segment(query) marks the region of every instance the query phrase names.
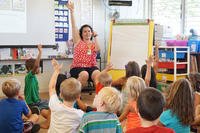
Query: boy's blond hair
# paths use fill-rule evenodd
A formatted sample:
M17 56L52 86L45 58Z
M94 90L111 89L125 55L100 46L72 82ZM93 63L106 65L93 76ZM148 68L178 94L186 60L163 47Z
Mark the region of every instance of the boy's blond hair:
M2 90L5 95L9 98L13 98L14 97L18 95L16 94L18 94L21 87L21 83L16 79L10 79L8 80L4 82L3 82L2 86Z
M144 90L146 86L144 80L140 77L134 76L130 76L132 77L129 77L126 83L126 88L128 93L129 91L130 97L131 99L136 100L138 99L139 95L140 94L142 90Z
M105 87L107 86L111 86L112 81L112 77L106 72L101 72L99 75L98 79L101 84Z
M81 92L81 84L77 79L73 78L70 78L65 80L61 83L60 87L60 91L61 99L62 97L64 101L74 101L80 96Z
M103 87L99 93L97 94L101 96L101 102L103 102L105 106L105 110L110 113L112 113L117 112L120 108L122 103L122 99L121 95L119 91L113 87Z

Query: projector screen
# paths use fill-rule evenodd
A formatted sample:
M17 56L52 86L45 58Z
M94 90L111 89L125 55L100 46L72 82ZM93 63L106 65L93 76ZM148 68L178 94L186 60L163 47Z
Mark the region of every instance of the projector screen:
M38 45L36 44L41 43L44 45L55 45L55 33L54 10L54 0L0 0L0 19L1 17L0 26L0 46L5 45L3 46L16 45Z

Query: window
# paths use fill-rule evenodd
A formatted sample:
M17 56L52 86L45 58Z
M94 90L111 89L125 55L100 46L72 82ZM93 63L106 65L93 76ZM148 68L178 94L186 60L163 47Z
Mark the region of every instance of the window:
M157 0L152 0L152 16L150 16L154 19L155 23L161 24L162 25L169 26L171 27L173 31L173 35L180 34L182 31L183 33L188 35L190 30L191 29L195 29L200 35L200 0ZM182 7L186 7L185 8L181 8L181 6L182 4Z
M145 14L144 9L145 9L144 4L144 0L133 0L132 2L132 6L119 6L118 9L120 13L120 15L119 19L143 19L145 18Z
M177 35L176 34L181 32L181 17L180 19L181 11L181 0L153 0L152 5L152 18L153 18L155 23L167 26L170 26L172 29L173 35Z
M200 1L198 0L186 0L185 9L185 26L184 30L186 34L188 34L190 29L191 29L191 28L196 30L199 35L200 33Z

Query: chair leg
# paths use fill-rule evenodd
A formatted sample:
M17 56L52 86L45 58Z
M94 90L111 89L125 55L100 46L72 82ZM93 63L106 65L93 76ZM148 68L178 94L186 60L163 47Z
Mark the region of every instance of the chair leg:
M90 88L89 93L89 95L93 95L92 94L94 90L94 86L92 82L88 81L88 87Z

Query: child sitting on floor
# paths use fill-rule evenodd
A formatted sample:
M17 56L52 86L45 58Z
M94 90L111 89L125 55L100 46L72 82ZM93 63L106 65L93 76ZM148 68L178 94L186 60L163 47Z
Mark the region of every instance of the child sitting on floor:
M49 106L51 110L51 118L50 127L48 132L51 133L77 133L79 125L80 125L81 119L84 113L84 112L78 109L73 108L73 105L76 99L80 97L81 93L81 83L77 80L74 78L70 78L66 79L61 83L60 88L60 98L62 99L62 103L59 99L56 93L56 88L55 90L56 85L56 81L62 65L59 65L56 60L52 60L52 64L54 68L54 72L51 78L49 85L49 93L50 99Z
M115 89L116 88L110 87L103 87L100 92L96 95L94 99L93 104L97 109L96 113L92 111L83 115L83 117L81 121L81 126L80 124L79 132L84 133L101 133L105 132L114 133L121 133L122 131L122 129L119 121L118 118L115 113L116 112L119 110L122 101L120 92Z
M6 81L2 84L2 89L3 93L8 97L1 100L0 101L0 132L3 133L19 133L31 131L31 132L35 132L39 131L40 127L37 123L37 125L34 124L38 121L39 118L37 114L32 114L31 111L24 100L22 96L21 97L19 93L20 91L21 85L19 81L15 79L11 79ZM23 122L22 117L22 115L25 115L28 119L25 121L27 122ZM24 126L27 125L26 123L29 123L28 126Z
M101 71L97 78L98 82L96 84L96 91L95 89L96 93L97 94L98 94L100 90L104 87L108 87L111 86L112 82L112 78L106 71L102 71L102 73Z
M124 108L123 111L119 118L120 122L121 122L125 119L127 118L126 122L126 126L125 129L127 130L131 128L139 127L141 126L141 122L139 117L136 111L137 109L136 105L138 97L142 90L144 90L146 86L145 87L145 83L143 79L139 77L135 76L131 76L133 77L129 77L127 81L125 86L127 87L125 88L128 92L129 96L128 100L128 104L125 106L125 110Z
M47 129L49 127L50 119L50 111L48 105L48 101L46 100L41 100L39 94L39 88L38 81L36 75L37 74L39 73L39 68L40 60L42 52L42 45L38 45L38 54L37 59L28 59L25 64L28 71L27 75L25 77L25 86L24 91L25 99L28 105L32 111L32 112L35 112L35 110L33 111L33 109L37 109L38 114L41 114L47 120L42 124L40 125L41 127Z
M157 126L157 125L159 121L159 117L163 111L164 105L165 107L165 102L164 98L161 93L153 88L147 88L141 92L138 98L137 103L137 112L138 112L141 119L141 127L138 127L127 130L127 132L125 133L174 133L174 131L172 129L164 127Z
M186 79L180 79L176 81L171 85L169 95L168 93L167 99L166 110L161 114L160 119L160 124L166 127L168 127L172 129L177 133L189 133L190 131L190 125L194 120L194 104L193 93L190 82Z

